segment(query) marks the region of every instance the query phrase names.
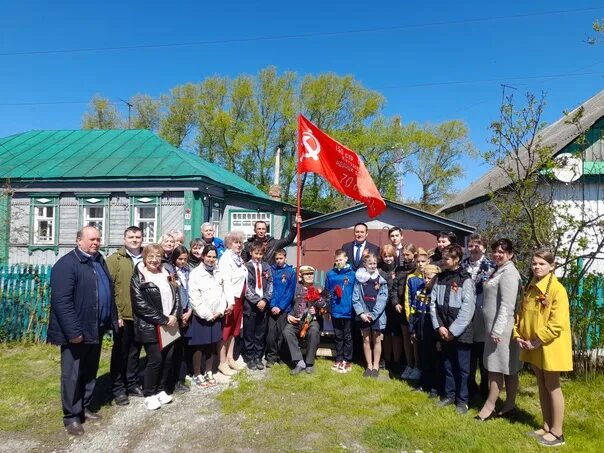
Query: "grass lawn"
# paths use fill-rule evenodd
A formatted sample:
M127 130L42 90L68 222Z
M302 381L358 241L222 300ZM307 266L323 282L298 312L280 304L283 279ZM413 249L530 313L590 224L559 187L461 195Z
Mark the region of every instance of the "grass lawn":
M320 359L317 372L313 375L290 376L286 366L274 367L265 379L257 380L245 375L239 377L239 387L227 390L220 397L223 411L241 426L241 439L231 439L229 433L222 433L224 444L268 451L292 451L296 450L333 451L364 449L370 451L381 451L512 452L542 451L543 447L525 434L537 427L541 420L536 387L533 374L524 371L521 376L521 391L517 402L521 412L515 421L497 419L482 423L472 419L479 408L472 408L466 416L459 416L452 406L440 409L424 394L412 393L408 385L395 380L362 378L362 368L355 366L352 373L344 375L334 373L329 369L332 362ZM604 416L604 376L600 375L588 382L584 380L564 380L563 389L566 399L565 433L568 451L602 451L604 443Z
M63 427L60 397L60 352L59 347L45 344L0 344L0 423L0 431L23 433L41 436L55 432ZM102 354L98 375L102 377L97 381L100 388L105 388L108 383L109 357L110 349L105 349ZM97 406L104 405L105 401L96 401Z

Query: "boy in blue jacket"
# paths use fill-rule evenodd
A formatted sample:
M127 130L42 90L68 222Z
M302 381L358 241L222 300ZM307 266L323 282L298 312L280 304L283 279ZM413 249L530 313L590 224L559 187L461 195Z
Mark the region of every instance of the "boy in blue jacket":
M266 355L266 367L270 368L276 363L280 361L280 354L283 338L283 330L287 321L287 316L291 309L296 287L296 272L294 268L286 262L287 257L285 249L280 248L275 253L275 263L271 265L273 281L273 292L270 304L270 309L268 323L267 348Z
M339 249L335 251L334 262L334 268L329 271L326 276L325 287L329 292L331 300L331 317L335 335L336 357L332 370L342 373L350 372L352 368L352 358L353 352L352 331L351 327L352 319L352 297L355 280L355 272L347 262L348 258L345 251Z

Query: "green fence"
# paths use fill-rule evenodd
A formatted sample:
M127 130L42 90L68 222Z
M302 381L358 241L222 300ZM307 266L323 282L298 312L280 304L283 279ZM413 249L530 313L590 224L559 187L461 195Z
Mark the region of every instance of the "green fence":
M50 299L50 280L51 266L11 265L13 266L0 266L0 342L23 340L42 342L46 340Z

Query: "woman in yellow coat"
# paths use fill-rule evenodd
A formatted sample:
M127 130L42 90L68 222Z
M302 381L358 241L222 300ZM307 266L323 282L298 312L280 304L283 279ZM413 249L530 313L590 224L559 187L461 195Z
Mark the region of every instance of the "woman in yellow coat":
M560 385L560 372L572 370L572 349L568 298L566 290L554 274L554 256L550 251L542 249L534 252L531 267L533 276L526 289L514 329L514 337L521 348L520 357L522 361L530 363L537 379L541 408L544 421L543 428L531 433L542 444L548 446L556 446L565 444L562 427L564 415L564 399Z

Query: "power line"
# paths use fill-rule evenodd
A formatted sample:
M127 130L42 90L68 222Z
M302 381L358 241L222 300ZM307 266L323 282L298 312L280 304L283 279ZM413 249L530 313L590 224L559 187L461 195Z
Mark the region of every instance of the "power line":
M583 8L501 16L497 16L469 19L434 22L421 24L346 30L340 31L310 33L236 38L214 40L183 42L116 46L81 48L21 51L0 53L0 57L78 53L105 52L132 50L155 49L198 46L268 41L311 38L318 37L327 37L393 31L401 31L452 25L460 25L537 17L602 10L604 7Z
M595 75L604 75L603 71L565 73L545 75L509 77L503 77L483 79L465 80L419 83L414 84L394 85L371 87L371 89L376 90L414 88L469 84L490 83L496 83L501 84L501 80L510 81L535 80L581 77ZM68 100L63 101L40 101L18 102L0 103L0 107L17 106L59 105L78 104L89 104L91 100L84 101ZM112 100L110 98L109 102L115 105L126 102L121 99ZM159 98L151 98L155 100L159 100Z

